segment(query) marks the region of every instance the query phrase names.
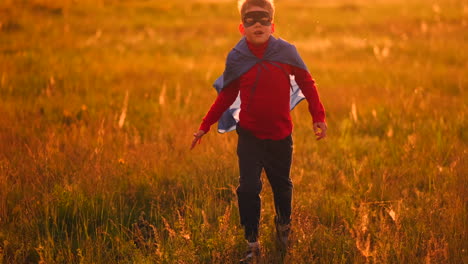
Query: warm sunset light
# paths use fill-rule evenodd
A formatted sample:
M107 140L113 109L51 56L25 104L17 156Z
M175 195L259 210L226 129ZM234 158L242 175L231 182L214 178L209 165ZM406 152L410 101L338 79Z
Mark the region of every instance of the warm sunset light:
M240 263L335 263L467 263L468 259L468 127L467 117L468 57L468 2L464 0L275 0L273 10L249 6L241 18L236 0L0 0L0 263ZM235 110L234 131L220 134L216 122L206 134L207 119L218 120L217 112L204 119L219 95L212 85L227 67L236 71L229 83L221 81L226 109L241 91L243 107ZM240 178L252 172L262 178L260 221L250 207L258 199L247 183L240 189ZM298 86L306 98L291 111L290 95ZM295 46L273 46L271 35ZM281 175L276 176L283 161L289 161ZM281 187L290 187L288 172L294 187L282 192ZM243 33L246 45L238 48Z

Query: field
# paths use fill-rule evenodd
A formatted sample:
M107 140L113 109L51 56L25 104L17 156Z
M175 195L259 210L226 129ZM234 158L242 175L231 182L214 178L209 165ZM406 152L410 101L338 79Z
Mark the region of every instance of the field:
M225 56L240 38L238 31L239 18L236 1L194 0L79 0L1 0L0 5L0 263L236 263L246 248L239 222L235 190L238 180L235 133L217 134L214 127L194 150L189 151L192 135L217 95L211 84L223 72ZM327 111L328 137L320 141L314 140L311 118L304 101L292 113L294 124L294 156L292 172L294 187L292 244L286 256L279 254L274 241L274 211L271 190L265 179L262 197L261 243L264 263L468 263L468 127L467 123L468 51L468 2L464 0L276 0L275 35L294 43L317 83L321 99Z

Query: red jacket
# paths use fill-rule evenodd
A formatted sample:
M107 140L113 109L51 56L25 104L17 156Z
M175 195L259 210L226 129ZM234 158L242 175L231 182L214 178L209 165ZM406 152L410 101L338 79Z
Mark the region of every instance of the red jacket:
M204 117L199 129L208 132L211 126L218 121L221 116L235 100L240 91L241 103L241 108L239 116L239 125L243 128L252 132L257 138L278 140L286 137L291 134L293 127L290 114L290 79L284 72L295 76L295 80L309 104L309 111L313 118L313 122L325 122L325 113L323 105L320 101L316 86L314 81L306 70L286 64L274 62L284 68L282 69L268 63L258 64L253 67L243 75L231 83L221 91L205 117ZM257 57L262 58L268 44L268 42L260 46L255 46L247 42L250 50ZM267 67L263 69L259 72L259 67Z

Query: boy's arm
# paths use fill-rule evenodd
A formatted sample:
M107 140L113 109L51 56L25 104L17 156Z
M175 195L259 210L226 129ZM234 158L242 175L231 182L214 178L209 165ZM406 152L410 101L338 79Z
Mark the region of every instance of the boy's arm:
M326 137L327 125L325 119L325 111L320 99L317 88L314 81L309 73L305 70L297 67L293 67L293 75L295 76L295 80L305 97L308 102L309 110L312 116L313 120L313 128L318 140Z
M237 97L239 92L239 81L238 79L232 82L219 93L215 101L208 112L203 119L198 131L193 134L194 138L191 145L191 150L195 147L197 143L200 143L202 136L209 132L211 126L218 121L223 113L233 104Z

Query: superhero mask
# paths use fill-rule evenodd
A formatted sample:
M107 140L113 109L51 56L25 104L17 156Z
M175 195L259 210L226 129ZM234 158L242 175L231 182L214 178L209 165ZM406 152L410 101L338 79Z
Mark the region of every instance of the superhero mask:
M270 26L272 21L272 18L271 18L269 13L264 11L252 11L252 12L245 13L242 19L243 24L245 28L255 25L258 21L261 25L266 26Z

